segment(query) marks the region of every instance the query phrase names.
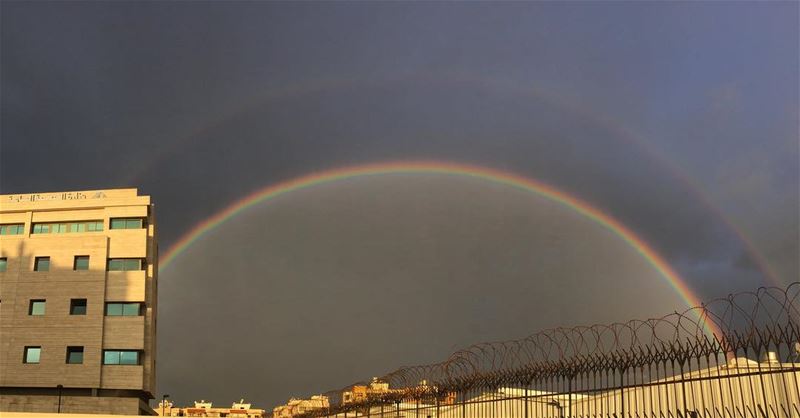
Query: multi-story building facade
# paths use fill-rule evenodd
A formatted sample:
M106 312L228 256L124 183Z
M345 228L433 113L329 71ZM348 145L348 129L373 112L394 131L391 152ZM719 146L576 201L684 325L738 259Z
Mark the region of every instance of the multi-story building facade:
M149 196L139 196L136 188L76 192L0 195L0 411L135 414L153 414L147 403L155 392L157 272L157 247L155 217Z

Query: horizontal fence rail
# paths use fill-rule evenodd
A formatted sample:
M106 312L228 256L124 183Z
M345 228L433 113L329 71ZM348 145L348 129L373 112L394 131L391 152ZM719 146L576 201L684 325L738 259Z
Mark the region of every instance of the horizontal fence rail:
M604 325L549 329L519 340L481 343L456 352L441 363L400 368L374 381L355 384L365 389L355 392L352 385L326 393L327 401L290 416L305 418L333 417L428 418L562 418L617 417L680 418L713 417L735 418L800 417L800 281L785 288L761 288L756 291L735 294L659 318Z

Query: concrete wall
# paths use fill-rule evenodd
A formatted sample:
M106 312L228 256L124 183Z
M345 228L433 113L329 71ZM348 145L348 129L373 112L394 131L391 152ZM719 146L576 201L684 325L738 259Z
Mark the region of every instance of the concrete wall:
M0 399L1 418L11 418L15 417L26 418L48 416L53 413L53 417L61 417L70 416L64 414L81 414L75 417L89 415L94 418L102 416L115 416L124 415L137 416L141 414L143 402L135 398L110 397L62 396L61 401L61 414L57 414L58 406L58 396L51 396L2 395ZM100 416L95 411L104 411Z

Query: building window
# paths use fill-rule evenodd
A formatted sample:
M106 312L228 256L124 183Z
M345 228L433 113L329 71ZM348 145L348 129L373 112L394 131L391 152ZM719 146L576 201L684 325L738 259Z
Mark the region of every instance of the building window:
M92 221L68 222L50 223L33 223L32 234L61 233L99 232L103 230L103 221L94 220Z
M1 259L0 257L0 272L5 272L7 269L7 259L6 257L2 257Z
M103 355L103 365L140 365L140 352L135 350L104 350Z
M49 271L50 263L50 257L35 257L34 271Z
M24 349L23 363L30 364L37 364L40 362L41 348L40 346L26 346Z
M108 260L108 271L128 271L145 270L145 263L142 259L138 258L113 258Z
M74 261L74 270L78 271L79 270L88 270L89 268L89 256L75 256Z
M30 300L29 309L29 315L34 316L40 316L45 314L46 306L46 300L41 299L39 300Z
M66 353L66 364L82 364L83 362L84 346L68 346Z
M106 303L106 316L141 316L143 311L143 303L137 302L125 302L121 303Z
M19 235L23 233L24 229L24 224L4 224L0 226L0 235Z
M87 307L87 299L71 299L70 304L70 315L86 315Z
M145 225L144 220L141 218L112 218L110 222L110 229L142 229Z

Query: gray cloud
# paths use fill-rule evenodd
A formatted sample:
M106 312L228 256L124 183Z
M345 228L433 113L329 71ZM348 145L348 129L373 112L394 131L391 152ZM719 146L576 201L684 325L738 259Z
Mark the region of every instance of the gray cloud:
M767 283L748 249L722 217L735 224L784 281L798 280L798 129L797 4L445 3L105 3L5 2L0 17L0 187L3 193L134 186L153 196L160 225L161 249L167 248L195 224L255 189L314 171L373 161L437 159L484 165L539 179L577 196L621 221L659 251L702 296L715 296ZM551 216L488 185L461 185L486 198L462 207L454 203L471 195L435 200L451 186L425 180L375 191L378 183L355 182L376 195L350 189L353 201L331 204L330 214L315 206L335 197L322 189L290 199L292 209L269 205L251 214L254 225L280 225L276 230L248 230L245 218L230 227L252 247L228 247L235 234L200 242L164 277L162 339L177 348L190 341L209 348L182 360L167 351L160 375L164 386L187 385L181 397L206 396L222 401L241 390L264 403L366 377L398 363L435 360L452 348L483 338L515 338L538 327L582 320L602 309L595 303L568 310L558 296L566 283L602 290L652 271L628 264L596 265L611 238L580 239L561 213ZM220 339L201 337L203 321L185 324L188 313L202 317L217 334L233 322L241 330L262 327L253 346L232 347ZM368 319L372 335L349 330L338 338L336 323L321 321L329 311L338 322ZM379 292L408 281L398 292L415 302L403 310L395 297L365 300L362 289ZM268 373L255 375L229 358L277 358L281 364L263 363ZM373 350L363 339L386 335L383 324L406 338ZM497 276L504 287L526 289L506 302L484 278ZM658 314L652 310L610 304L609 316ZM320 377L291 372L321 353ZM290 281L270 280L257 293L245 292L263 271ZM230 381L191 386L226 370ZM450 318L457 313L467 319L457 325L424 321ZM246 308L234 308L241 293L253 298ZM423 291L425 277L438 279L430 295ZM409 337L422 325L425 334L426 344ZM210 360L210 369L197 371L192 361ZM441 294L451 294L452 304L439 306ZM412 217L393 208L411 204ZM284 348L272 345L280 337L292 342ZM532 288L527 277L548 277ZM539 288L548 299L532 305ZM372 206L378 219L357 211ZM312 292L312 302L300 298L300 290ZM449 222L437 210L458 214ZM519 231L507 224L512 220L523 223Z

